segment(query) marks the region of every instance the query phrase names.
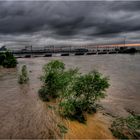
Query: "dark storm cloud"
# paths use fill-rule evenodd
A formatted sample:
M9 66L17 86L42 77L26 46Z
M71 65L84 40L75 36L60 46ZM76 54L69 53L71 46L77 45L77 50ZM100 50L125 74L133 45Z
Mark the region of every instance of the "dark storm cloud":
M114 2L112 3L111 10L124 10L124 8L126 12L127 10L130 11L140 11L140 2L138 1L134 1L136 0L132 1L124 1L116 2L114 5Z
M119 37L123 33L133 34L133 39L136 31L140 31L140 2L136 1L132 2L133 1L92 1L60 1L0 1L0 35L24 35L29 37L36 36L38 37L37 34L41 37L49 37L55 39L71 39L75 38L82 39L89 39L101 37L109 37L114 36Z

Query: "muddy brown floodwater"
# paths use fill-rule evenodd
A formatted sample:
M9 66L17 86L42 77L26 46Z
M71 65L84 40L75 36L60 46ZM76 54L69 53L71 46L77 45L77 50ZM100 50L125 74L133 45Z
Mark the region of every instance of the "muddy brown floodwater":
M39 58L28 58L18 59L19 63L17 69L8 69L10 70L0 68L0 138L61 138L57 125L60 121L56 114L52 110L48 108L47 104L41 101L38 97L37 92L41 85L39 78L42 73L42 66L47 63L51 60L57 59L61 60L65 63L67 68L79 67L81 72L87 73L91 70L96 69L105 75L110 77L110 83L111 85L107 92L107 97L101 101L101 103L105 109L105 111L114 115L125 116L128 114L126 110L128 109L133 110L138 113L140 113L140 91L140 54L132 55L125 55L117 54L115 55L103 55L81 56L74 56ZM109 121L106 117L99 113L87 116L88 119L86 124L81 124L75 121L65 120L66 125L69 129L67 134L63 138L113 138L111 133L108 129ZM26 64L28 68L30 80L29 84L22 86L17 83L17 76L19 70L23 64Z

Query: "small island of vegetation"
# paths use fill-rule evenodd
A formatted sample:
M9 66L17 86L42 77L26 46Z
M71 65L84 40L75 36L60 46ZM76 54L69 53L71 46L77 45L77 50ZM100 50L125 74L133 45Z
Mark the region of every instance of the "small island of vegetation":
M39 94L40 98L44 101L48 101L54 98L58 99L59 112L61 116L69 118L78 120L80 122L85 122L86 119L84 115L86 113L91 113L96 112L97 104L96 105L97 100L98 100L105 97L105 92L106 90L109 86L108 79L107 77L103 77L100 73L96 71L92 71L87 74L81 74L77 68L75 69L70 69L66 70L65 68L65 64L63 62L56 60L54 60L47 64L43 67L44 73L44 74L41 78L43 84L40 90L39 89Z

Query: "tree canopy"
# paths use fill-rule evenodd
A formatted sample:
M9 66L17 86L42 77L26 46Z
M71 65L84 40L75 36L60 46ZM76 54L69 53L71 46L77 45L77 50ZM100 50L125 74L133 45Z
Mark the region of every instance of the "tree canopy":
M78 69L65 69L65 65L62 61L54 60L44 66L43 68L44 74L41 78L43 82L43 84L40 90L39 89L39 94L42 100L47 101L48 101L52 98L58 98L59 100L59 113L63 116L71 118L77 119L80 121L84 120L84 115L83 117L84 112L89 112L87 113L95 112L96 110L96 101L100 99L105 97L105 92L108 87L109 87L108 78L103 76L102 74L96 71L92 71L86 74L84 74L80 73Z
M17 60L16 59L11 52L7 51L3 52L0 52L0 65L1 65L6 68L12 68L16 67L17 63Z

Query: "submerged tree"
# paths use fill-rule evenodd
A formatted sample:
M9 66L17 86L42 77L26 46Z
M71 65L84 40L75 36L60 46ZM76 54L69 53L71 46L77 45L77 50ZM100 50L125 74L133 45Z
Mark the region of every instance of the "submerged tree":
M105 89L109 87L108 80L106 77L101 77L103 76L99 73L95 71L94 71L84 75L81 75L78 77L76 79L72 84L71 89L67 89L66 95L60 103L60 107L61 107L60 113L64 116L77 119L80 121L84 121L84 118L83 113L86 112L90 113L95 112L96 112L96 101L100 99L105 97Z
M73 69L65 70L65 66L63 62L56 60L54 60L44 66L43 71L44 69L44 74L41 78L42 82L43 80L43 85L39 91L40 96L44 101L48 101L50 98L54 98L58 97L59 99L59 111L61 115L67 117L77 119L82 122L84 119L83 113L86 112L90 113L96 111L96 101L100 99L105 97L105 89L109 87L108 78L101 76L103 75L96 71L93 71L87 74L83 74L79 73L78 69Z
M39 93L40 97L44 100L48 100L50 96L51 97L54 98L58 97L59 90L60 91L63 87L64 85L61 83L64 81L61 81L62 79L64 68L65 67L63 63L56 60L57 61L52 61L44 66L43 68L44 74L41 78L41 80L42 80L44 84L43 85L39 91Z
M140 115L138 114L133 114L129 115L129 116L125 118L121 117L120 118L116 118L111 125L110 131L111 129L112 133L116 138L121 139L139 139L140 137Z
M20 72L18 79L19 84L24 84L28 82L29 80L27 69L26 65L23 65L21 70L21 74Z
M16 67L17 63L16 59L11 52L7 51L5 52L1 52L0 55L0 65L1 65L6 68L12 68Z
M72 80L75 75L78 71L77 69L70 69L67 71L65 71L65 66L63 62L56 60L54 60L47 64L43 67L44 74L41 78L42 82L43 80L43 85L39 91L39 95L42 99L42 100L46 101L44 100L49 100L49 98L55 98L60 97L58 98L62 97L63 94L66 90L66 88Z

